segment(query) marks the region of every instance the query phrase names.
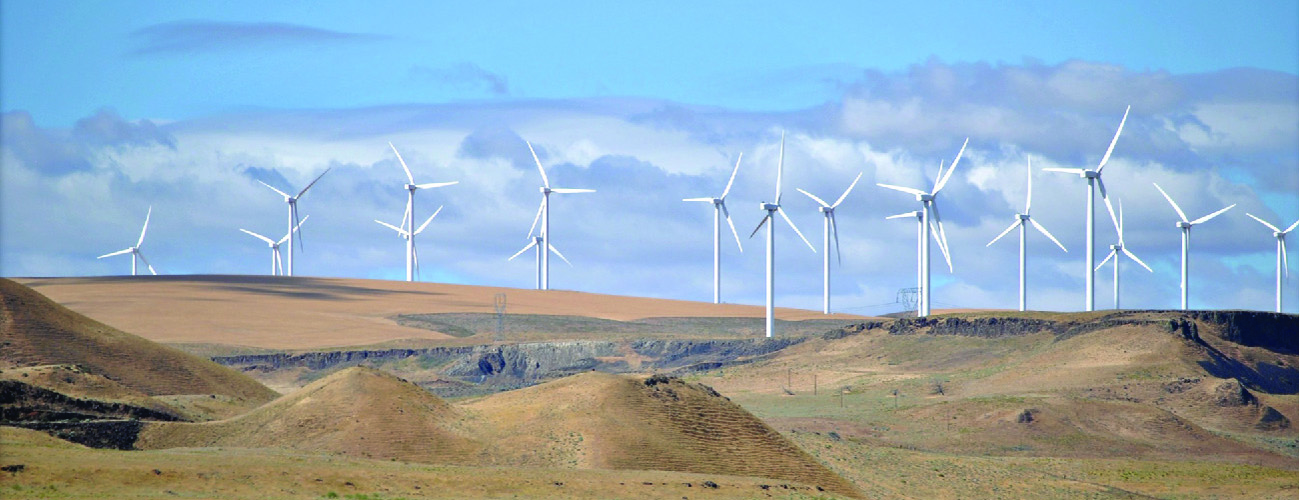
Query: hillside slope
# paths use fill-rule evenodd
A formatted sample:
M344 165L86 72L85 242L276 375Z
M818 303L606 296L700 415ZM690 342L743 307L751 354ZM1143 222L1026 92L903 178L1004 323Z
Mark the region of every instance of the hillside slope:
M29 288L7 279L0 279L0 369L46 365L77 365L80 370L109 379L116 383L149 396L180 395L218 395L236 398L254 406L273 399L277 394L249 377L205 359L190 355L119 330L67 309Z
M303 451L340 453L357 457L451 464L465 464L473 461L474 453L479 447L461 431L461 411L422 389L385 373L361 366L340 371L243 415L227 420L203 423L151 423L141 430L136 447L142 449L201 447L281 448Z

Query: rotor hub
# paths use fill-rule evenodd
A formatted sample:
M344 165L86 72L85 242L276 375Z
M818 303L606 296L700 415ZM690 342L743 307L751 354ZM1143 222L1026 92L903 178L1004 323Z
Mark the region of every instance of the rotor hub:
M548 187L542 186L543 187L539 187L539 192L540 192L545 195L549 194L552 190Z
M1084 170L1081 175L1081 177L1088 178L1099 178L1101 174L1097 171L1093 170Z
M1028 222L1031 218L1029 214L1018 214L1019 221Z
M1188 222L1180 221L1176 223L1176 227L1183 228L1188 228L1192 227L1192 224Z
M934 195L930 194L920 194L916 196L917 200L923 202L930 202L935 199Z

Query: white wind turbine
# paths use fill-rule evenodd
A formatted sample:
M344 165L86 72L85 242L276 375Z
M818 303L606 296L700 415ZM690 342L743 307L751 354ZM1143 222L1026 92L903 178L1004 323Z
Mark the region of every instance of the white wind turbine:
M1203 223L1233 208L1235 204L1229 206L1193 221L1189 221L1182 210L1158 184L1152 183L1160 192L1176 211L1181 220L1175 226L1181 229L1182 237L1181 268L1181 281L1180 285L1181 295L1181 309L1188 310L1189 268L1190 233L1192 226Z
M926 192L918 189L878 183L878 186L914 195L917 201L922 202L921 216L919 220L922 233L920 241L921 281L918 317L927 317L931 309L930 262L928 241L932 232L951 272L952 265L937 201L937 195L951 177L963 154L969 140L967 138L950 167L945 173L942 163L932 191ZM901 214L893 218L905 216Z
M823 314L830 314L830 298L829 250L832 235L833 233L837 258L837 262L842 266L842 259L838 237L838 231L835 218L835 209L845 200L862 176L861 171L851 184L833 204L828 204L823 200L802 189L796 189L812 199L820 205L819 211L824 214L823 235Z
M408 181L403 187L408 193L406 214L402 223L402 228L413 228L415 219L414 195L416 190L443 187L457 184L457 181L428 183L422 184L415 184L411 171L393 144L389 142L390 147L397 157L406 174ZM415 266L415 240L413 234L405 234L406 243L406 282L414 281L413 271ZM399 228L399 234L403 234Z
M1017 214L1014 222L985 246L988 247L1018 227L1020 240L1019 247L1019 311L1026 311L1026 223L1032 224L1036 229L1048 238L1064 251L1069 252L1046 228L1031 218L1030 213L1032 198L1032 168L1031 161L1027 156L1027 185L1026 208L1024 213Z
M733 185L743 154L738 156L735 168L722 194L716 198L692 198L682 199L686 202L708 202L714 205L713 252L714 276L713 280L714 288L714 297L713 302L716 304L720 303L720 246L721 222L724 217L737 243L739 249L743 254L743 248L737 232L725 204L725 199Z
M136 245L127 248L122 250L99 256L98 259L120 255L129 253L132 254L132 276L137 275L137 267L136 258L144 262L151 273L154 275L158 274L144 256L140 249L142 245L147 229L151 215L152 208L150 206L147 212L146 219Z
M814 248L780 206L785 134L783 130L781 142L778 165L778 172L775 193L775 201L771 203L763 202L759 206L768 213L751 234L751 238L767 223L766 261L767 265L766 280L766 316L765 327L766 337L772 337L774 332L774 251L775 221L767 224L778 212L782 217L815 254L817 250Z
M541 250L544 245L548 246L550 251L560 258L572 268L572 264L552 245L548 245L544 243L545 239L542 235L537 236L532 236L530 242L515 254L506 260L511 261L528 250L534 248L536 249L535 253L536 265L536 289L542 290L543 262L543 258Z
M1273 236L1277 239L1276 248L1276 289L1275 312L1282 312L1283 282L1283 278L1284 274L1289 276L1289 265L1287 261L1285 239L1286 235L1300 226L1300 221L1294 223L1284 231L1273 225L1251 214L1247 213L1247 215L1264 225L1273 231Z
M284 273L284 266L281 258L280 245L286 242L292 235L292 233L288 233L278 241L273 240L260 234L241 228L240 231L257 238L267 243L272 252L271 269L271 276ZM311 217L309 215L304 217L292 231L297 232L301 226Z
M550 242L549 209L549 197L551 193L558 193L563 194L596 192L592 189L562 188L550 188L549 180L542 165L530 143L526 141L541 175L543 184L539 189L542 194L542 199L536 216L530 229L529 236L531 238L539 220L541 220L540 243L535 239L534 244L541 244L558 254ZM550 252L540 252L542 264L541 277L540 281L542 290L549 290L549 258Z
M918 293L922 289L923 267L922 259L923 255L923 251L922 247L925 241L925 236L927 233L922 229L925 227L924 220L924 215L922 211L912 211L885 217L887 219L914 218L917 222L917 289ZM918 301L918 316L920 311L919 306L919 298Z
M294 229L298 224L298 220L297 201L318 181L331 169L327 169L295 195L290 195L260 180L258 182L283 196L284 200L288 205L288 214L287 233L295 233ZM285 275L292 276L294 267L294 247L293 238L288 239L287 265L285 268ZM303 244L301 232L298 232L299 245Z
M418 249L414 244L414 236L420 234L444 207L440 206L419 228L412 232L407 229L405 223L409 218L409 211L404 215L402 227L398 227L382 221L375 220L375 222L386 227L394 230L406 241L409 254L413 257L407 266L414 266L414 270L417 276L419 271L418 258ZM410 271L410 267L408 267L408 272Z
M1114 309L1120 309L1120 252L1150 272L1154 271L1133 253L1124 246L1123 221L1122 199L1119 203L1119 212L1117 220L1113 210L1110 214L1118 235L1118 243L1110 246L1111 251L1107 256L1094 270L1098 270L1106 264L1112 257L1115 259L1113 280L1114 292Z
M1085 311L1094 311L1094 299L1095 277L1094 273L1095 251L1094 185L1099 190L1103 200L1111 214L1114 223L1114 213L1110 206L1105 186L1102 180L1102 172L1110 157L1121 133L1131 106L1126 110L1119 126L1105 154L1102 158L1096 170L1090 170L1078 168L1046 168L1042 170L1075 174L1087 179L1086 218L1086 265L1085 288Z

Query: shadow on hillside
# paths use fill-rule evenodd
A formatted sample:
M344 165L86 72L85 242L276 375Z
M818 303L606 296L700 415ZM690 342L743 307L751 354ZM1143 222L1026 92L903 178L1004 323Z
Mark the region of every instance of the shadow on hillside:
M1253 368L1238 360L1230 357L1199 338L1195 341L1203 348L1209 359L1197 363L1210 374L1220 378L1235 378L1250 388L1273 394L1297 394L1300 389L1300 375L1295 368L1288 368L1270 363L1260 362Z

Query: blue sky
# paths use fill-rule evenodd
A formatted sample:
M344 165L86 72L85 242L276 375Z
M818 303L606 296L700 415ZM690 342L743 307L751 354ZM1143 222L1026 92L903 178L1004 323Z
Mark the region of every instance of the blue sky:
M1150 184L1157 181L1190 212L1207 213L1235 202L1239 207L1193 232L1193 306L1269 308L1272 302L1272 242L1246 211L1286 226L1297 216L1297 7L1294 2L1220 3L1093 2L1062 6L1027 1L993 7L968 1L886 6L866 2L654 4L454 2L369 5L272 2L0 3L0 111L4 112L0 231L0 275L117 275L125 265L92 257L125 246L151 204L156 214L145 252L167 273L263 273L264 249L236 228L271 232L282 225L279 202L254 180L297 186L334 167L302 205L313 217L299 274L390 278L401 275L401 242L370 220L401 217L400 173L386 142L395 142L420 176L462 180L458 186L420 196L422 206L447 205L421 245L427 279L525 287L531 284L531 263L500 262L521 245L536 202L536 172L520 141L534 140L552 178L600 192L557 202L557 241L577 267L554 270L558 288L703 300L709 297L708 209L675 201L720 189L737 154L745 154L732 208L738 227L751 226L762 216L752 206L770 194L776 137L789 131L787 208L810 239L820 240L819 215L793 187L835 197L859 171L865 175L840 215L845 257L835 288L840 309L877 314L914 275L912 228L880 217L912 208L908 198L874 187L875 181L919 185L970 136L972 145L947 194L956 273L937 273L936 306L1014 306L1015 243L983 248L1023 202L1024 156L1045 167L1096 164L1127 104L1134 106L1107 182L1127 202L1126 240L1157 272L1125 268L1126 306L1171 308L1177 304L1177 239L1172 210ZM1067 255L1030 239L1038 308L1077 310L1082 279L1082 188L1070 179L1035 174L1036 214L1071 250ZM818 307L820 257L781 237L782 305ZM724 254L724 298L761 304L761 240L753 239L744 253ZM69 224L75 238L49 240L47 227ZM1114 231L1098 225L1099 248Z

